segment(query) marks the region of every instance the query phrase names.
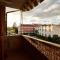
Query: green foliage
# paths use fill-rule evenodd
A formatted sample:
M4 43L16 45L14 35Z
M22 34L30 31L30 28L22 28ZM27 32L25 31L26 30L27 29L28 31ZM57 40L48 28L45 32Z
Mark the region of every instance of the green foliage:
M15 32L13 32L17 34L18 33L18 29L16 23L14 21L13 28Z
M18 33L18 28L16 27L12 28L14 27L8 27L7 30L7 35L12 35L13 33L16 34Z
M35 29L34 34L38 34L38 30L36 30Z
M48 41L52 41L52 38L50 34L47 38L48 38Z
M18 29L19 28L15 27L13 28L16 34L18 33Z
M14 32L14 29L11 27L7 27L7 34L9 35Z
M57 36L59 35L53 35L53 37L52 37L49 35L48 37L40 35L37 34L36 37L40 39L46 40L54 43L60 44L60 37Z
M52 40L52 42L60 44L60 37L57 36L59 35L53 35Z

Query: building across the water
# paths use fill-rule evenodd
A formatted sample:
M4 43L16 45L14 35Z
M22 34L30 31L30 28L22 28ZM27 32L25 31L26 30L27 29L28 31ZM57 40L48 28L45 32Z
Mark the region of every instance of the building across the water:
M56 35L60 36L60 25L50 24L42 24L44 25L40 24L36 29L37 29L40 35L47 36L52 35L50 36Z
M19 27L18 28L18 34L20 34L20 32L25 33L33 33L36 27L37 29L38 25L39 24L23 24Z
M52 38L53 35L57 35L60 36L60 25L50 24L23 24L19 27L18 28L18 32L20 35L20 32L25 33L32 33L36 30L37 30L39 35L47 36L48 38L49 34Z

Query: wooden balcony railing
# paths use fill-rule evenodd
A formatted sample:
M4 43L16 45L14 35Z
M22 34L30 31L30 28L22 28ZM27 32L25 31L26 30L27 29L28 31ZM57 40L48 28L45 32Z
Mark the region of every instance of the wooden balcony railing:
M33 46L39 51L43 54L44 54L44 57L45 55L48 59L49 60L60 60L60 45L58 44L53 43L39 39L28 36L24 36L26 35L22 36L31 44L33 45L31 46Z
M5 57L8 53L8 51L22 49L23 50L27 50L25 51L29 52L30 55L31 53L31 57L32 55L35 59L36 60L40 59L41 60L60 60L60 45L53 43L49 42L39 39L28 36L25 35L21 36L17 35L19 36L7 36L7 38L4 42L4 51ZM37 57L37 58L36 59L36 57Z

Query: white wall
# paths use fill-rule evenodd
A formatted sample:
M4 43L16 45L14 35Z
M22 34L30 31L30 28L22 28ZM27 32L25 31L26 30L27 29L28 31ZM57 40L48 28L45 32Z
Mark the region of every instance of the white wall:
M60 36L60 25L56 25L52 27L54 28L53 29L52 33L57 35Z
M38 29L37 29L40 35L42 35L43 34L44 37L46 35L47 36L51 35L51 38L53 35L59 35L60 36L60 25L51 25L50 27L47 25L46 28L45 27L44 25L42 30L42 25L39 26ZM46 29L46 30L45 30Z

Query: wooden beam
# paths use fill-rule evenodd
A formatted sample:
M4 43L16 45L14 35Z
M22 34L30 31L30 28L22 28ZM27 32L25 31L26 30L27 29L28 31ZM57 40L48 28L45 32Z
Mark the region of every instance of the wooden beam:
M2 3L0 3L0 36L5 35L5 5Z
M4 0L0 0L1 3L8 4L12 4L12 2Z
M36 0L34 2L34 6L37 6L38 5L38 1Z
M39 0L40 3L44 1L45 0Z
M4 42L6 38L6 27L5 14L5 4L1 2L0 3L0 60L4 60L4 56L5 48L4 50L5 46L4 48Z
M33 7L38 5L39 1L40 3L44 0L2 0L2 2L3 2L8 6L20 9L20 10L24 11L28 10L33 9ZM23 5L24 5L27 4L26 8L27 7L26 9L25 7L25 10ZM28 7L29 5L30 9Z
M5 13L10 13L19 11L21 10L16 10L7 12Z

